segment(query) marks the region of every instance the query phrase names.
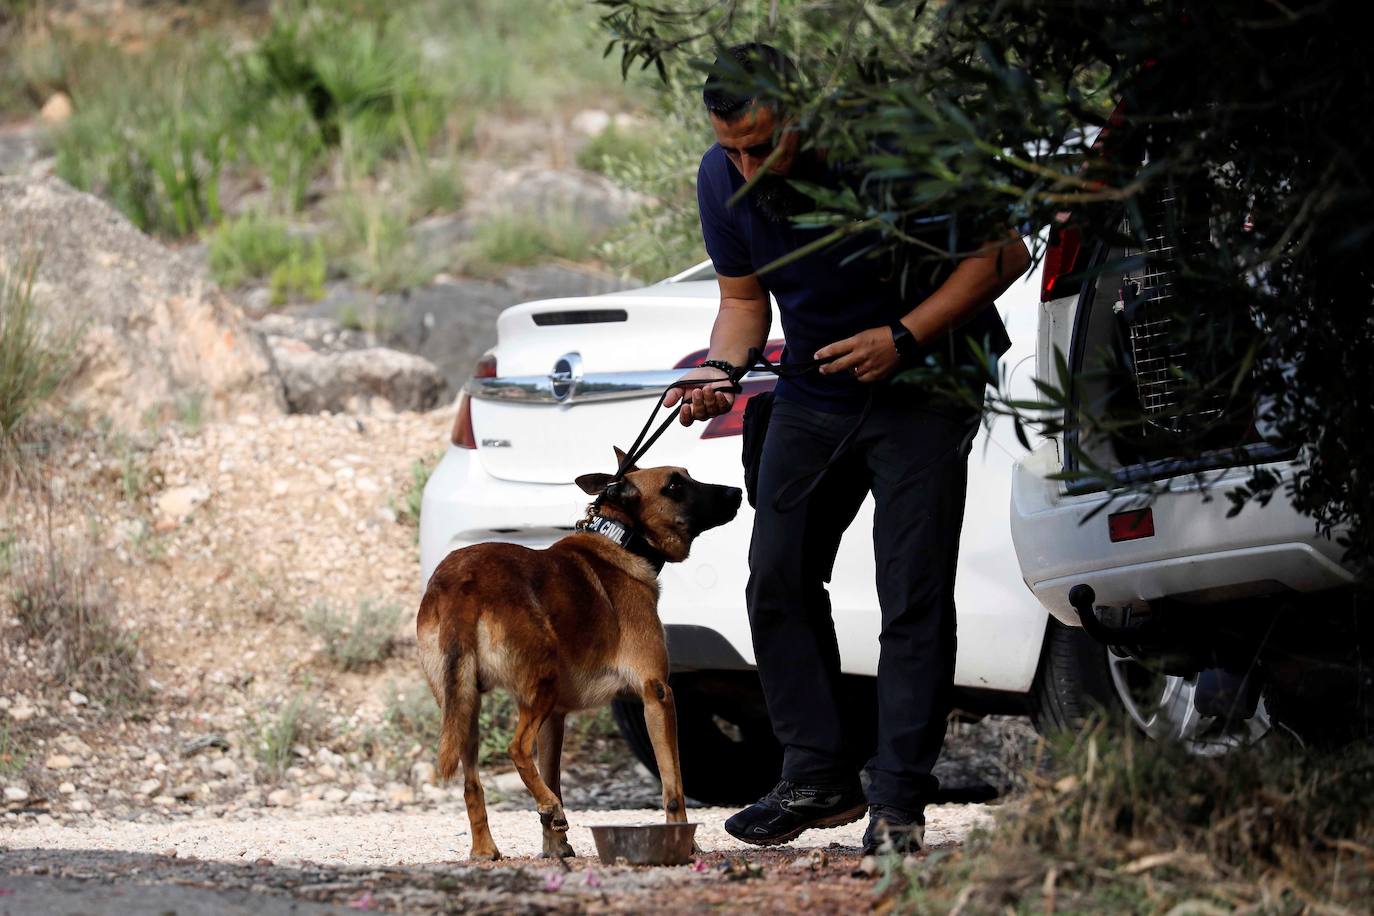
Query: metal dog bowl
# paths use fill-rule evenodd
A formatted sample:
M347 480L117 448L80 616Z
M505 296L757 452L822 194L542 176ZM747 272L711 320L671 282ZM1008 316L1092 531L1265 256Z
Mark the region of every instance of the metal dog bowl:
M696 823L659 823L648 825L612 825L590 826L600 860L607 865L622 863L634 865L682 865L690 862L693 852Z

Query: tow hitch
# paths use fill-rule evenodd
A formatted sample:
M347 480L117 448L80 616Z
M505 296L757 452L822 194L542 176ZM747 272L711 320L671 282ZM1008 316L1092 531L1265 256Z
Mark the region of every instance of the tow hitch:
M1114 626L1103 623L1097 614L1095 605L1096 595L1094 589L1086 584L1078 584L1071 588L1068 595L1069 602L1076 612L1085 632L1095 640L1110 647L1135 647L1157 641L1162 634L1159 622L1153 616L1138 623L1121 626Z

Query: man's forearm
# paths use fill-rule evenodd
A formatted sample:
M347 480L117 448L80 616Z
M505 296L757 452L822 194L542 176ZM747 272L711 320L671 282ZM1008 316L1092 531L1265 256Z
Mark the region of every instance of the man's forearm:
M711 334L708 358L726 361L737 366L745 364L750 348L762 348L766 343L771 316L766 304L761 310L756 303L734 305L733 300L723 299Z
M1004 292L1029 267L1030 257L1023 241L1019 239L994 242L960 262L937 290L904 317L901 321L918 341L929 341L966 323Z

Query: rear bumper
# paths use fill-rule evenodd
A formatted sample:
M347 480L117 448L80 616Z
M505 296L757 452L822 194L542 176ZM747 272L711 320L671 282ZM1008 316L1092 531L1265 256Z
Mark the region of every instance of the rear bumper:
M1340 563L1340 546L1317 533L1312 518L1301 515L1288 501L1277 497L1266 506L1247 505L1237 517L1226 517L1231 505L1221 495L1250 476L1250 469L1238 468L1210 478L1207 494L1191 478L1176 478L1151 504L1155 536L1112 543L1107 528L1109 513L1135 507L1127 501L1087 517L1111 497L1105 493L1065 496L1059 482L1045 479L1057 467L1057 451L1051 442L1016 465L1012 486L1012 535L1025 582L1059 621L1077 627L1078 620L1068 601L1068 591L1079 582L1093 586L1099 605L1130 605L1169 597L1198 604L1292 591L1311 592L1352 584L1356 577Z

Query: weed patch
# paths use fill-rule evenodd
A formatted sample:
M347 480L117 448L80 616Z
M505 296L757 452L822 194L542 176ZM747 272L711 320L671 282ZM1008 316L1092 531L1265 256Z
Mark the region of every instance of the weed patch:
M647 129L618 128L613 122L583 145L577 153L576 162L580 168L614 177L629 168L645 168L652 156L656 155L659 145Z
M321 241L293 236L283 221L251 211L236 219L225 222L210 237L208 253L211 272L222 286L235 287L254 280L270 280L274 304L280 304L295 295L316 300L322 296L326 269L324 249Z
M493 276L505 267L529 265L543 259L553 257L576 261L588 258L599 238L589 234L585 228L569 215L559 218L541 220L529 217L494 217L481 224L467 250L464 266L466 272L475 276Z
M298 747L307 747L321 738L324 733L324 715L307 689L303 688L273 712L263 717L248 716L245 730L255 757L270 780L279 779L291 764Z
M61 332L45 322L33 294L34 281L40 261L37 255L22 255L13 267L0 264L0 472L6 476L22 467L22 452L27 439L26 426L31 417L59 388L75 367L73 356L77 340L76 332Z
M956 906L970 912L1053 910L1058 912L1171 911L1209 912L1242 909L1265 912L1331 911L1343 907L1359 910L1374 894L1374 748L1359 744L1338 752L1314 752L1274 739L1218 758L1196 757L1165 742L1148 742L1130 731L1098 726L1054 744L1050 772L1033 775L1027 795L1009 805L993 830L977 835L962 849L908 867L889 862L888 904L901 911L943 913Z
M19 747L10 730L7 726L0 725L0 778L7 778L15 776L22 772L28 760L28 753Z
M146 694L141 673L142 665L137 636L125 630L117 620L113 593L100 576L96 566L94 546L82 541L69 544L58 541L50 530L43 541L20 544L13 550L9 580L9 602L24 635L40 647L39 651L62 685L73 687L113 707L127 707L141 702Z
M305 615L305 625L308 632L323 642L323 654L334 666L345 671L360 670L387 659L394 649L396 632L403 612L399 607L363 600L352 614L323 602L319 603Z
M411 477L408 485L400 497L391 499L391 505L396 514L398 521L409 526L416 528L417 535L424 490L442 454L427 462L420 460L413 461L410 469Z

